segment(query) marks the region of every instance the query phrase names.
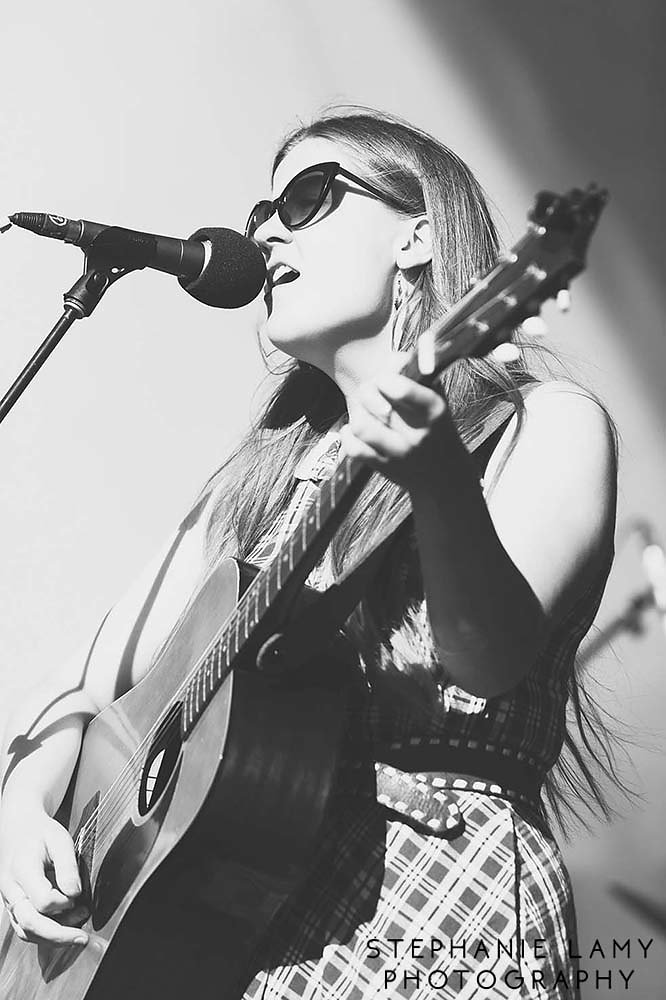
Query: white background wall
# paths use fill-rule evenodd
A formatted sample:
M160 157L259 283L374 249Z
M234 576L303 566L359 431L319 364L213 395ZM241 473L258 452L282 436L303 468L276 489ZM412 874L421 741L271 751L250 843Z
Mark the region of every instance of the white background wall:
M41 0L0 14L0 212L46 211L183 236L204 225L242 226L249 206L267 191L270 157L281 134L329 100L363 102L401 114L433 132L459 152L476 171L500 213L508 242L520 236L536 189L565 189L594 179L610 187L611 199L590 252L589 271L573 286L574 312L565 320L546 310L555 339L607 401L623 435L620 523L641 514L666 538L666 469L664 458L666 348L661 277L664 144L661 106L663 16L656 0L583 5L562 0L539 6L522 0L488 1L337 0L335 6L308 0L200 0L186 6L117 0L112 10L72 0L55 5ZM146 271L126 278L109 292L93 317L75 325L0 430L0 679L4 695L19 692L84 640L180 517L198 488L244 427L262 371L254 334L258 304L234 313L208 309L192 300L167 276ZM666 966L666 948L648 923L615 903L607 888L618 880L666 908L665 806L663 788L666 637L650 612L643 636L620 639L590 667L606 688L602 699L635 729L629 776L644 798L611 825L577 835L566 851L577 894L583 946L656 937L645 962L634 943L632 990L622 993L616 970L610 995L657 1000ZM81 251L14 230L0 238L0 391L4 391L60 314L63 293L80 273ZM602 628L643 585L636 541L618 541L618 557L597 623ZM627 962L598 961L600 971L627 967Z

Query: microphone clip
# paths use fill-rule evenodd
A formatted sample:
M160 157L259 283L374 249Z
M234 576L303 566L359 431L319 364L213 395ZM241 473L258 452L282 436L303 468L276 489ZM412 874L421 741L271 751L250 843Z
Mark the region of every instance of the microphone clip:
M77 312L77 318L89 317L109 287L122 277L133 271L145 268L154 254L154 239L146 235L145 239L135 239L145 234L132 233L119 227L108 227L97 236L86 250L84 273L64 296L64 305Z

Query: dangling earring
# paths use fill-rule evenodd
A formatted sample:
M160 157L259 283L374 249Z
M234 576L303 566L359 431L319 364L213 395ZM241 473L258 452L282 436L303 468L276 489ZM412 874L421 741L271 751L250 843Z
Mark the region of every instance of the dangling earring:
M394 301L394 310L392 322L391 349L394 352L398 351L403 332L402 325L399 321L401 312L405 298L405 292L401 272L398 271L396 283L396 291Z
M398 270L396 284L396 293L394 303L395 312L398 312L402 306L404 297L404 290L402 278L402 273Z

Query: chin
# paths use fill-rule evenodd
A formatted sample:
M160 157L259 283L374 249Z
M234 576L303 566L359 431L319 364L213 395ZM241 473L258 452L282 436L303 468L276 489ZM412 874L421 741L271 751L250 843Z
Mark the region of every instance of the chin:
M299 360L306 360L302 356L307 340L312 338L295 333L292 326L286 328L281 324L273 323L269 317L260 329L260 334L268 340L273 347Z
M302 317L292 317L291 322L287 316L278 316L273 313L265 321L260 330L261 335L266 337L274 347L297 359L314 363L313 355L320 353L313 348L325 339L325 331L319 331L310 325L304 326Z

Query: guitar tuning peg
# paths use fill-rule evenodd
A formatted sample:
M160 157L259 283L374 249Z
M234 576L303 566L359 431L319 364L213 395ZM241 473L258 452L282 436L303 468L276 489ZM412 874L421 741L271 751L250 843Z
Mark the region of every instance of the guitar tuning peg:
M502 364L506 364L516 360L520 357L520 350L513 342L505 342L498 345L491 353L492 359Z
M484 272L479 271L474 274L471 279L469 287L472 289L477 288L485 283L486 283L486 276Z
M568 312L571 307L571 296L568 288L564 287L558 291L556 298L556 303L559 310L564 313Z
M548 331L548 327L540 315L535 315L526 317L521 324L522 329L527 336L538 338L547 335Z
M435 369L435 338L433 333L428 327L420 336L417 342L417 364L420 374L427 375L434 373Z

